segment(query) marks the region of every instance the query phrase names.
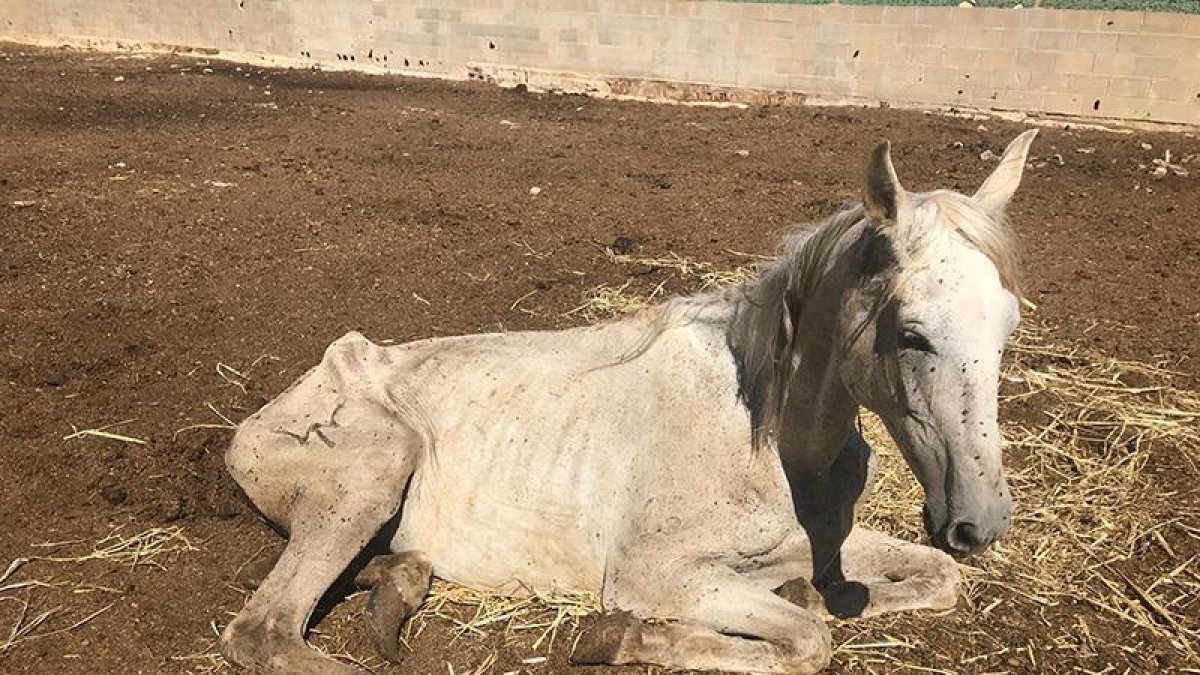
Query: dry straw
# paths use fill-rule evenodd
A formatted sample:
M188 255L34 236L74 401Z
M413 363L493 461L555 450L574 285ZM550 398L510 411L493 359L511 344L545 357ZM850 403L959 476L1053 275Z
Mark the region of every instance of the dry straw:
M79 540L52 542L34 545L37 549L49 549L57 552L46 555L34 555L13 559L0 577L0 600L9 600L20 605L6 635L0 635L0 655L26 643L72 632L111 609L116 603L110 603L79 618L54 628L50 628L58 617L68 614L62 605L32 612L32 596L35 589L60 589L66 587L76 596L97 592L116 593L114 589L84 583L52 582L34 579L11 581L20 571L34 563L73 564L98 561L127 566L134 570L147 566L165 570L163 558L168 554L197 549L178 527L150 529L126 536L118 527L90 546Z

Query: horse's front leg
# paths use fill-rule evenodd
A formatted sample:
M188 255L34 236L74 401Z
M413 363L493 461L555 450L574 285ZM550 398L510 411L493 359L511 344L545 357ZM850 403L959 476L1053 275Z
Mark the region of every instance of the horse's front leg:
M638 565L617 577L614 586L606 589L605 606L617 610L605 616L580 639L572 657L574 663L595 664L651 663L674 669L803 674L816 673L828 665L831 657L830 632L821 617L776 595L760 581L714 562L697 562L676 568L668 579L656 578L655 572L661 573L662 565L655 565L652 571ZM638 580L628 586L620 578Z
M840 552L841 579L826 584L820 589L830 612L840 617L869 617L891 612L927 609L948 609L954 607L957 601L960 573L954 560L944 552L928 546L903 541L881 533L855 527L845 541Z

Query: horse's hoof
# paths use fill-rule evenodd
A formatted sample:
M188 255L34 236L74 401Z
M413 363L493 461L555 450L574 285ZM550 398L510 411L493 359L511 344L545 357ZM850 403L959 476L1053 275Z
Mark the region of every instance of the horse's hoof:
M404 599L399 589L393 583L380 583L370 591L364 612L373 644L380 656L397 664L404 659L401 653L399 635L402 625L413 609Z
M830 614L838 618L847 619L862 616L870 601L868 587L862 583L851 581L847 581L829 585L822 590L824 603Z
M819 614L823 614L825 609L825 602L820 592L815 588L811 582L803 578L797 578L787 582L775 590L775 594L797 606L804 608Z
M640 622L628 611L617 611L603 616L585 633L581 637L570 658L572 664L585 665L611 664L616 662L626 639L639 631Z
M415 613L428 593L432 578L432 564L424 553L417 551L379 557L371 561L356 580L360 585L370 585L371 589L364 612L372 639L379 654L386 659L395 662L400 662L403 658L400 648L400 631L407 619Z

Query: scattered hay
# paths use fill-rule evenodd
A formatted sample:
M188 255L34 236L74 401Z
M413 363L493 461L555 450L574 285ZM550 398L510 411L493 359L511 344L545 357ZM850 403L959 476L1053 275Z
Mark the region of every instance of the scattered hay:
M90 437L102 438L141 445L146 445L147 441L139 438L108 431L110 429L134 422L134 419L129 419L107 425L97 428L80 430L72 424L72 433L67 435L63 436L62 440L73 440L81 438Z
M135 569L147 566L164 569L160 558L168 553L197 550L178 527L168 528L154 528L126 537L118 527L85 551L50 555L33 555L13 559L0 577L0 601L15 602L20 606L5 636L0 637L0 655L29 642L72 632L95 619L115 606L115 601L57 628L47 628L55 619L65 613L62 605L32 613L32 596L35 589L68 589L72 595L90 594L96 592L121 593L115 589L84 583L50 582L33 579L20 581L11 581L19 571L35 562L66 564L101 561L122 565ZM34 544L35 549L58 549L78 546L85 542L74 540Z
M91 546L91 551L70 555L33 556L22 559L28 562L41 561L60 563L78 563L95 560L126 564L133 568L148 566L165 569L159 558L170 553L198 550L184 534L180 526L165 528L152 528L130 536L122 535L120 526ZM57 542L35 545L39 548L57 548L82 543L77 541L67 542Z
M63 610L60 606L44 611L32 617L28 616L30 604L28 596L21 600L22 606L17 618L4 641L0 643L0 655L24 643L73 631L111 609L116 603L111 603L66 626L37 633L37 629Z
M718 268L713 263L695 261L671 252L659 257L639 257L626 254L619 254L606 247L605 256L612 263L627 265L639 265L657 269L672 269L682 278L700 280L700 291L711 287L735 285L757 277L757 272L754 267L738 266L730 270ZM728 251L733 254L745 257L764 258L734 251Z
M552 652L560 634L573 636L578 628L580 619L600 611L599 598L587 593L569 593L547 594L533 592L523 597L506 597L479 591L439 580L435 580L429 596L418 613L406 627L403 639L407 642L419 635L432 619L446 620L455 626L457 637L468 635L484 635L490 629L501 626L505 634L535 631L537 635L532 644L534 650L544 649L547 654Z
M173 433L172 440L176 440L181 433L198 429L236 430L237 424L227 416L221 413L212 403L208 402L204 405L222 422L218 423L200 423L188 425L177 430Z
M587 291L582 304L564 314L565 317L577 315L588 321L593 322L646 308L662 295L664 284L657 285L649 295L640 295L629 292L634 280L630 279L618 287L602 284Z

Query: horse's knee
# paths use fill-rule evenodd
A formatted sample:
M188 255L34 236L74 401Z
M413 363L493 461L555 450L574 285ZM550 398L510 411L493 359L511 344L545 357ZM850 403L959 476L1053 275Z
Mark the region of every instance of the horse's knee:
M273 658L277 655L299 646L304 647L303 639L299 634L293 635L284 627L272 621L270 617L262 618L249 616L243 611L220 634L218 642L218 650L229 662L252 670L267 671Z
M929 580L930 590L930 608L935 609L948 609L953 607L957 604L958 592L961 580L961 573L957 564L951 556L937 549L929 548L927 555L926 570L924 574Z
M365 671L338 662L319 653L307 646L300 635L266 619L261 621L239 615L222 633L218 641L218 650L230 663L264 675L365 675Z

